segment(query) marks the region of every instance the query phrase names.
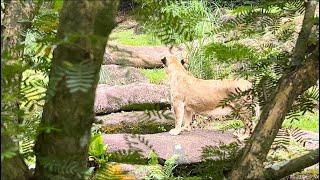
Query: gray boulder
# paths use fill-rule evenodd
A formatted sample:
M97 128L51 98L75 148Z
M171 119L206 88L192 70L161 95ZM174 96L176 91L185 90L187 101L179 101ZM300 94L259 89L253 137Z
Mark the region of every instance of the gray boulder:
M227 132L200 130L196 130L189 132L183 132L177 136L172 136L167 132L160 133L154 134L138 135L126 134L107 134L103 135L104 143L108 145L108 151L112 153L128 151L134 151L139 152L142 157L147 157L151 150L155 151L160 159L166 160L174 155L180 155L178 160L178 164L187 164L194 163L202 161L201 157L203 148L207 146L220 146L222 142L224 144L229 144L237 141L236 139L231 133ZM212 157L215 158L220 158L218 157Z
M148 79L141 73L139 69L131 67L126 66L112 65L103 65L101 66L99 84L118 85L123 85L132 83L136 82L140 82L147 83Z
M170 105L169 87L162 85L157 85L146 83L134 83L126 85L118 86L119 85L114 86L110 86L105 84L100 84L97 86L96 93L94 108L95 113L100 114L107 114L115 112L124 111L155 109L164 109L171 106Z

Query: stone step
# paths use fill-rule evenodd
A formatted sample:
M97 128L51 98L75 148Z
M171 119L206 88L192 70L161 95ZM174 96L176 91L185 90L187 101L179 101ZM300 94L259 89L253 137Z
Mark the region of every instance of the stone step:
M149 82L147 78L141 73L139 69L133 67L114 65L102 65L100 71L100 75L99 84L116 85L124 85L133 83L138 82L147 83Z
M94 108L94 112L97 114L107 114L122 111L144 110L157 109L157 110L164 109L171 106L170 105L169 87L162 85L157 85L146 83L133 83L131 84L118 86L118 85L114 86L110 86L105 84L100 84L97 86L96 93Z
M210 146L220 146L222 142L222 144L229 144L236 141L236 139L231 133L227 132L202 130L197 130L189 132L183 132L177 136L172 136L167 132L160 133L154 134L138 135L126 134L104 134L103 137L104 143L108 145L108 152L120 155L135 154L132 152L139 153L135 156L141 156L141 158L147 158L149 154L152 150L157 154L159 158L165 160L171 157L175 154L179 154L181 155L178 161L178 164L187 164L200 162L202 161L201 157L203 148ZM119 158L121 162L121 158Z
M319 148L319 133L308 131L302 131L305 133L301 136L306 139L306 144L305 144L307 149L310 149L308 150Z
M173 113L169 110L151 111L140 111L126 112L112 113L108 115L96 116L96 121L95 125L99 125L99 129L106 133L119 133L142 134L150 134L168 131L174 127L174 117Z
M178 48L173 48L170 53L169 47L163 46L135 46L115 44L111 44L109 43L105 49L104 60L103 64L111 64L124 65L142 68L161 68L162 64L161 60L163 57L174 56L172 55L184 57L184 49L182 46Z

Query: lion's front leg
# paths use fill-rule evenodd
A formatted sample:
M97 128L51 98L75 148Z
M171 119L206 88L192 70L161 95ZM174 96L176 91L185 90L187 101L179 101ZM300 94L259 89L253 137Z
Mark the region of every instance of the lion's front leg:
M188 110L185 108L184 115L184 127L183 125L182 129L187 131L191 131L191 127L192 115L192 111Z
M177 103L173 104L173 108L175 115L176 120L175 123L175 128L170 130L169 133L169 134L174 135L179 135L182 130L182 123L184 115L184 103L182 102Z

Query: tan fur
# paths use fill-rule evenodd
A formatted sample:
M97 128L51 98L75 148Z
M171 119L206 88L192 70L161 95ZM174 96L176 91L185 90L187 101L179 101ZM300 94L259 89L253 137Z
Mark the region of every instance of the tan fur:
M190 131L191 127L192 113L198 113L203 115L214 116L218 116L230 114L232 110L228 107L222 108L217 106L222 99L227 98L230 92L235 92L235 89L238 88L242 91L250 89L252 85L249 81L245 80L205 80L196 78L189 73L183 66L179 60L175 57L170 57L166 59L165 69L169 77L170 85L171 100L176 119L175 128L168 132L172 135L178 135L181 131L186 130ZM183 123L185 125L182 127Z

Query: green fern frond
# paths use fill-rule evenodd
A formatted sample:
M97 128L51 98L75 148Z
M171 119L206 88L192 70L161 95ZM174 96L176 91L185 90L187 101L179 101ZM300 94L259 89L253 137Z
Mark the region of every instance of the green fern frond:
M287 118L290 119L294 120L298 120L297 116L298 117L305 114L307 112L312 112L312 114L314 110L317 105L317 103L319 100L319 87L316 85L310 88L297 98L296 99L290 110L287 115Z
M64 66L64 70L66 77L66 82L67 86L69 89L70 93L74 93L78 91L85 92L90 88L91 88L94 81L95 75L95 70L93 65L92 62L82 62L78 64L73 64L67 63L65 60Z
M123 171L121 167L121 165L116 164L112 163L108 163L110 164L107 164L102 168L98 170L95 176L95 179L98 180L119 180L129 178L127 179L131 179L135 178L127 174L129 173Z
M34 141L34 140L26 138L24 139L23 140L19 142L19 148L20 154L24 156L25 157L32 155L33 155Z
M80 178L84 176L86 172L87 169L84 169L80 166L79 165L77 161L75 161L71 158L66 159L62 159L50 157L37 157L44 168L45 168L54 174L58 174L70 176L71 175L75 177L76 178Z
M9 148L5 151L1 152L1 162L6 159L10 159L17 155L17 151L16 148Z
M142 154L141 150L137 149L133 149L131 148L128 150L121 150L114 152L110 153L110 155L109 160L113 162L129 163L140 164L146 164L147 162L147 158L146 160Z
M242 121L240 120L235 120L228 122L220 126L222 127L219 127L219 130L224 131L228 131L226 130L232 129L236 130L242 128L244 126Z
M201 156L203 160L217 159L217 158L221 160L233 159L237 157L237 154L240 147L238 143L236 142L228 144L226 144L221 143L217 146L206 146L203 148L202 149L202 154Z
M99 82L97 83L101 84L105 84L106 82L110 82L110 76L109 76L107 71L103 68L101 68L99 75Z
M195 39L200 38L205 34L210 32L211 27L213 27L213 18L207 18L211 16L210 10L204 2L192 1L174 1L138 1L142 7L137 12L137 19L145 24L146 27L159 37L160 40L166 44L176 44L191 41Z
M275 151L279 149L287 150L288 145L293 142L301 144L303 146L305 146L308 139L305 136L306 133L301 130L302 129L296 128L281 128L278 133L272 145L271 149Z

